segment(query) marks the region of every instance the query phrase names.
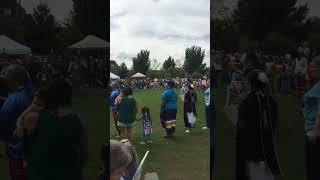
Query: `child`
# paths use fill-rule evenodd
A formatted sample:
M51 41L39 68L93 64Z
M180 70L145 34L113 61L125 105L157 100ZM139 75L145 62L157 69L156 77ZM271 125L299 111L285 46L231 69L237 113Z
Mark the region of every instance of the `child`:
M139 144L145 144L144 140L145 141L149 142L147 143L152 143L151 139L152 129L152 122L150 114L150 111L148 107L143 107L142 110L142 116L141 118L143 130L143 141Z
M28 135L29 134L32 132L29 130L33 129L30 127L33 125L29 124L25 124L24 121L24 119L28 116L33 114L39 112L45 108L46 101L47 97L47 89L45 88L40 88L35 94L31 105L21 114L17 120L17 128L15 132L15 134L18 138L22 138L25 134L26 130Z

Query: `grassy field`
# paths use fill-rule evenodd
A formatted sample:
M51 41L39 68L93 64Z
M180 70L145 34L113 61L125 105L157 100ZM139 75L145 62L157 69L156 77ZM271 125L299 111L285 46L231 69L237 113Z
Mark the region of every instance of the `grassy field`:
M303 118L298 116L297 115L296 111L302 103L298 99L292 96L288 96L286 97L281 97L277 98L279 105L279 126L277 130L277 148L279 151L279 158L281 167L284 175L277 177L277 180L304 180L304 143ZM216 125L216 158L214 168L214 180L230 180L235 179L235 131L229 122L225 117L223 113L223 107L225 100L224 92L221 89L216 92L217 94L216 98L218 111Z
M161 180L186 180L209 179L209 131L205 131L201 129L205 122L203 97L202 94L198 94L199 98L197 109L199 113L198 123L192 134L186 134L184 130L182 105L179 99L179 105L176 137L173 139L163 139L163 130L159 122L159 107L161 90L148 90L144 91L138 91L134 94L137 100L140 112L142 106L149 106L151 110L153 122L153 143L150 145L140 145L139 143L142 137L141 122L137 122L134 131L134 144L141 157L147 150L151 151L144 167L144 172L157 172ZM277 136L278 138L277 142L279 151L279 157L284 176L276 178L278 180L300 180L304 179L304 162L303 119L296 116L296 111L301 103L295 97L280 97L278 100L280 107L280 123ZM106 107L105 100L107 92L105 90L87 89L74 92L74 110L79 113L86 122L89 136L89 160L85 173L86 179L90 180L96 178L99 165L99 152L101 144L107 141L109 124L107 122L108 107ZM235 160L234 131L231 125L226 119L223 114L224 94L224 90L217 90L216 97L218 111L216 125L216 130L217 148L214 175L214 180L230 180L234 179L235 165ZM8 180L8 163L6 157L0 157L0 179ZM111 138L115 136L113 121L110 121ZM3 147L0 143L0 151L3 155Z
M89 180L96 179L98 172L100 164L100 148L103 143L108 142L107 138L108 136L107 110L106 103L106 97L107 93L105 90L87 89L82 89L82 90L74 92L74 112L79 113L81 117L85 122L88 131L89 145L89 160L86 167L85 172L85 179ZM8 162L6 158L2 156L0 159L0 180L9 180L8 169ZM0 144L0 151L2 155L4 151L3 144Z
M142 156L148 150L150 151L149 156L144 166L144 172L157 172L159 176L160 180L184 180L209 179L209 131L201 129L205 122L204 102L202 94L198 93L198 98L197 108L199 116L196 128L193 130L192 134L187 134L184 132L183 113L183 107L180 98L178 102L178 111L176 131L175 137L172 139L163 139L164 131L160 124L159 116L160 110L160 104L161 90L144 90L133 92L138 104L139 110L141 112L141 107L146 106L150 107L153 124L153 133L152 137L153 143L148 145L140 145L140 143L142 136L141 122L137 121L134 130L134 138L133 142L139 155ZM111 136L113 138L116 134L113 122L110 122Z

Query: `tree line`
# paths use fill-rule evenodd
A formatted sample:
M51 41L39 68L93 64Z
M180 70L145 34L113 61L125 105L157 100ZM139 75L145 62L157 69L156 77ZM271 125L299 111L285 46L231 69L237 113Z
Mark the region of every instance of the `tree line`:
M0 19L0 34L4 34L9 37L32 48L33 52L37 53L48 54L53 49L57 50L62 49L82 39L87 35L92 34L109 41L108 30L108 25L107 25L109 18L108 7L107 5L108 1L100 0L73 0L73 8L70 12L68 17L63 20L63 22L58 22L52 14L51 10L46 2L40 2L33 10L32 14L26 14L23 19L18 19L6 18Z
M297 0L239 0L233 10L228 9L223 3L223 1L219 0L213 8L214 9L211 20L213 25L211 32L214 36L214 42L211 46L216 49L241 50L246 50L252 48L258 48L270 52L279 54L293 51L300 43L307 41L310 43L311 47L319 49L320 47L320 17L309 17L309 7L307 3L303 4L299 4Z
M184 77L201 78L205 75L209 78L209 69L204 62L205 55L205 50L198 46L193 46L185 49L185 59L183 65L179 60L175 60L173 57L169 56L163 63L161 69L158 69L160 65L157 59L150 59L150 50L141 50L137 55L137 56L132 58L133 65L131 69L129 70L126 64L122 62L119 66L117 63L110 65L110 71L118 75L124 79L130 77L137 72L145 74L150 78L167 78Z

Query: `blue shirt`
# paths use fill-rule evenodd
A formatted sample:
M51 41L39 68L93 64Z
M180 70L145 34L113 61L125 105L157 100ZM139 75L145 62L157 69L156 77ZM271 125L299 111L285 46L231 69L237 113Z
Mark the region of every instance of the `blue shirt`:
M120 91L121 90L117 89L113 91L112 92L110 98L110 104L112 108L112 112L117 112L118 110L117 106L115 104L115 99L120 95Z
M204 93L205 105L208 106L210 105L210 88L208 88Z
M161 98L164 102L165 106L164 107L165 110L176 110L177 108L177 95L173 89L171 88L167 89L163 92L163 93L161 97Z
M25 111L30 104L31 103L31 99L28 94L28 93L30 89L23 89L21 90L16 92L9 95L8 97L1 108L0 113L0 138L3 139L7 139L11 137L14 130L15 131L17 118Z
M305 122L304 124L306 133L313 130L315 126L316 122L316 118L317 114L320 110L320 81L312 87L304 96L304 118Z

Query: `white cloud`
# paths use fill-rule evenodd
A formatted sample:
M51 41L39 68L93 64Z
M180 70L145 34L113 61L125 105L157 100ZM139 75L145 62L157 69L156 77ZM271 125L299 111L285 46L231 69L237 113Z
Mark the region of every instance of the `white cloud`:
M132 65L132 57L136 55L140 50L145 49L150 50L151 59L156 58L159 62L163 62L169 55L177 59L184 59L185 48L195 45L200 46L208 51L210 47L210 0L151 0L141 0L137 1L127 0L110 0L111 18L110 32L111 58L115 60L119 63L125 62L130 68ZM206 55L205 61L209 66L209 54Z

